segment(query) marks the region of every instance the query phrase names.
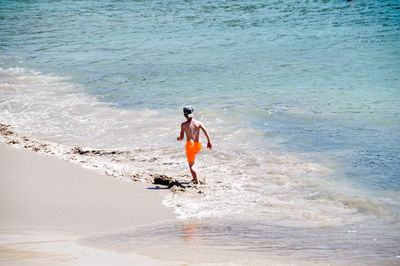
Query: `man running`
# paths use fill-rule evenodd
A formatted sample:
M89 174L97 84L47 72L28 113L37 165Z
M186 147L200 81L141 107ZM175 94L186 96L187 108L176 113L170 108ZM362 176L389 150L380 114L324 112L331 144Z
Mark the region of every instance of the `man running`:
M187 142L185 148L190 170L195 184L199 183L196 170L194 167L196 154L201 150L202 146L200 139L200 128L206 136L208 142L207 147L208 149L212 149L212 145L207 131L203 124L199 121L198 121L193 118L194 114L194 108L191 106L185 106L183 109L183 113L187 120L181 124L181 129L180 136L176 138L179 142L184 139L184 135L186 132Z

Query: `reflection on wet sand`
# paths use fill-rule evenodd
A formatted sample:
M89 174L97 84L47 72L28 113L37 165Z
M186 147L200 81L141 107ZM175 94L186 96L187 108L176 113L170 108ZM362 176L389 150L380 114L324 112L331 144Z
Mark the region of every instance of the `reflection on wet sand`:
M185 241L190 242L197 242L199 241L195 241L200 237L200 230L199 226L195 223L190 223L188 224L184 224L182 228L182 236Z

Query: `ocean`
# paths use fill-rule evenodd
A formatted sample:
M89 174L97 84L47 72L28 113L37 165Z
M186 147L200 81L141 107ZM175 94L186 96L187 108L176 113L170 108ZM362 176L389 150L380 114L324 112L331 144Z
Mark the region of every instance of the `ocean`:
M320 263L362 265L398 265L400 261L400 1L337 0L249 1L152 0L144 1L16 1L0 0L0 123L13 130L20 144L55 155L118 178L147 182L159 174L190 181L183 143L176 141L183 118L182 108L189 103L196 108L196 116L208 129L214 146L212 152L203 148L196 160L200 178L207 179L207 184L199 188L173 192L162 202L177 212L178 222L168 222L123 230L82 240L87 245L168 259L179 258L186 262L257 264L292 263L299 264Z

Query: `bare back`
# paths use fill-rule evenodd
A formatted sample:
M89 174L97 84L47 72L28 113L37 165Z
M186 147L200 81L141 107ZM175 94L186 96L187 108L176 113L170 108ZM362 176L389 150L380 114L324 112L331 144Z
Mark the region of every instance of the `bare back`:
M190 141L199 142L200 136L200 129L202 125L200 121L196 121L195 119L190 119L183 123L182 124L182 128L185 132L186 133L187 141Z

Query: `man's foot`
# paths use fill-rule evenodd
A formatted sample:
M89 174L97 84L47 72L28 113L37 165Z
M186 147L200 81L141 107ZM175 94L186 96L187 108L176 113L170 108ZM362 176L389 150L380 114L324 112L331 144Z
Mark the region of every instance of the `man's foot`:
M192 178L191 183L197 184L195 185L199 184L202 185L206 184L206 180L200 180L198 183L194 178L193 180Z

